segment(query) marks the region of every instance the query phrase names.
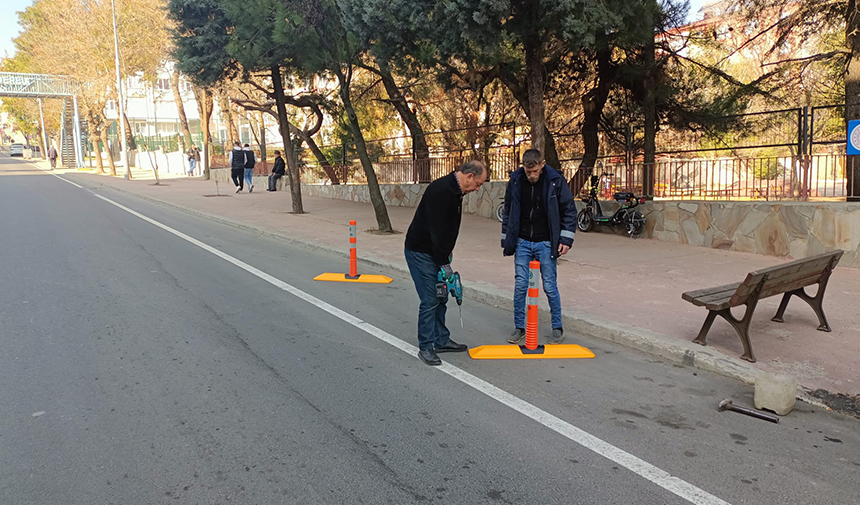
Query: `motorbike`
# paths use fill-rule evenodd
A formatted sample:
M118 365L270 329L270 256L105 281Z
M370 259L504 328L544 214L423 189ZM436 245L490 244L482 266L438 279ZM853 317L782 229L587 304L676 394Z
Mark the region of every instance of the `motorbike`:
M588 195L581 200L585 206L583 210L579 212L577 220L577 228L584 232L592 231L596 225L613 227L622 226L626 229L628 236L632 238L639 237L645 228L646 220L642 213L633 209L640 204L645 204L646 197L637 197L631 192L615 192L612 197L620 204L620 208L610 215L604 215L598 200L599 185L601 177L611 177L615 174L603 173L599 176L593 174L590 179L591 187Z

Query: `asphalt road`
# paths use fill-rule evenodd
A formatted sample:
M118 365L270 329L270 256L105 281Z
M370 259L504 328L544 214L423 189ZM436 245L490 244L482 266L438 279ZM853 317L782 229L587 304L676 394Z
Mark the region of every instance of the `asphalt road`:
M715 408L724 397L751 406L752 389L692 368L668 364L608 343L567 335L596 353L594 360L471 361L467 354L442 355L446 369L427 367L405 348L413 344L418 299L408 278L388 271L395 281L387 286L313 282L314 274L346 269L345 258L195 216L99 186L97 177L75 174L54 177L23 161L0 155L0 436L0 504L294 504L366 503L679 504L683 503L854 504L860 495L860 422L800 403L778 426ZM460 331L456 308L448 313L455 339L471 345L502 343L510 328L508 311L467 301L464 306L465 329Z

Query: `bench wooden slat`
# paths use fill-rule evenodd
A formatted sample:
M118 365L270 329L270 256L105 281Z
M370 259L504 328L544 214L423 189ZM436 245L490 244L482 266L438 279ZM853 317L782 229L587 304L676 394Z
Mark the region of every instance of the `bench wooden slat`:
M703 305L702 303L698 303L704 298L719 294L729 294L726 296L731 296L731 294L735 292L740 283L734 283L722 286L686 292L681 295L683 299L697 305Z
M816 272L822 274L825 268L830 262L832 258L822 258L807 263L795 264L788 264L780 268L774 268L766 269L754 272L758 274L768 274L769 281L777 280L781 278L786 277L805 272Z
M763 290L759 297L761 299L789 292L812 285L817 283L820 278L819 274L807 278L795 280L791 282L784 282Z
M735 290L731 291L726 291L698 298L698 305L702 306L706 306L715 304L719 304L728 303L734 294Z
M756 289L765 275L764 273L757 273L753 272L748 274L746 278L739 286L735 294L731 297L730 306L736 306L744 304Z

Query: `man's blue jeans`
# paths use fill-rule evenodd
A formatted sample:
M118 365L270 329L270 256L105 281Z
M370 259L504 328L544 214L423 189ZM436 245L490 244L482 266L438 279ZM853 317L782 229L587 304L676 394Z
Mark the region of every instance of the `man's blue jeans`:
M244 176L245 184L249 189L253 184L253 175L254 169L252 168L245 168L244 171Z
M447 305L447 295L444 300L437 297L436 292L437 277L440 267L435 263L430 255L405 249L405 258L420 300L417 329L418 335L419 349L426 350L446 345L450 339L450 333L445 324Z
M529 284L529 263L533 260L539 261L543 290L546 294L551 312L551 322L553 328L562 328L561 306L560 297L557 286L557 260L551 257L551 245L550 241L538 242L530 242L519 238L515 255L514 323L516 328L525 328L525 301Z

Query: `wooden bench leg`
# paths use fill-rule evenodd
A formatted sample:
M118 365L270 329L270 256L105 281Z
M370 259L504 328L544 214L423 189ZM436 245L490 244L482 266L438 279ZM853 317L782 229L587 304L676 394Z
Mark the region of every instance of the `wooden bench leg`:
M756 362L751 346L748 330L757 301L753 299L746 304L746 310L744 316L739 320L733 316L730 309L726 309L715 311L710 311L698 336L692 341L701 345L706 345L706 336L717 315L724 318L736 331L741 339L744 351L740 358L750 362Z
M804 288L785 293L776 314L771 320L775 322L784 322L784 312L788 304L789 300L793 295L798 297L808 303L815 313L819 320L820 325L817 329L820 331L830 332L831 330L823 311L823 296L826 283L820 283L816 296L811 297L806 293Z

